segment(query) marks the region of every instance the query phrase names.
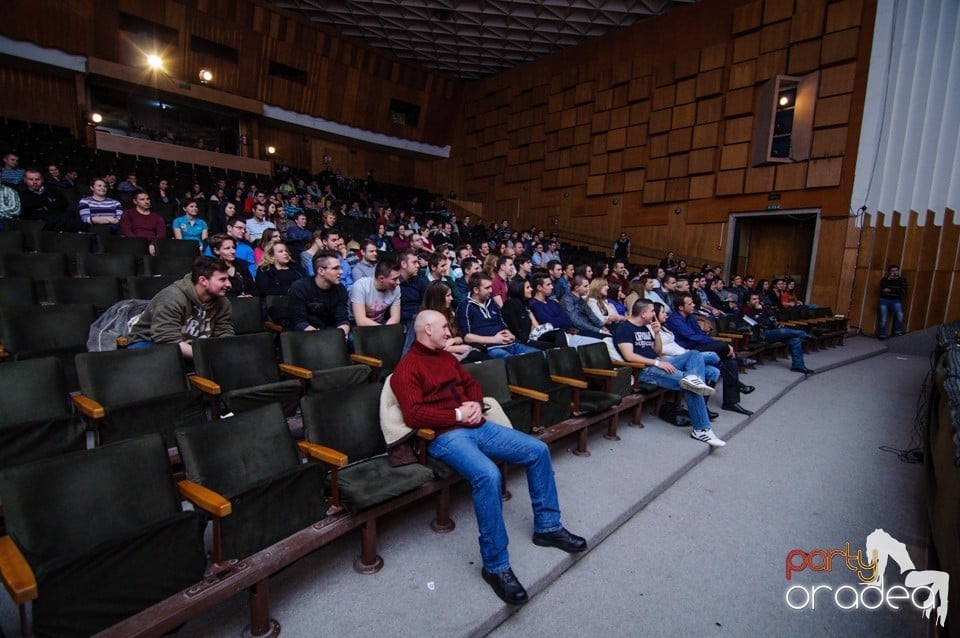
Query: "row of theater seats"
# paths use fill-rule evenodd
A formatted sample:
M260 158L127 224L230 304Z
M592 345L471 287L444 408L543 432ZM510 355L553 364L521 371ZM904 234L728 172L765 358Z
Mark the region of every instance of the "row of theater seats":
M279 365L275 337L265 333L199 341L195 346L196 375L186 376L177 347L166 345L144 350L76 354L81 393L69 400L62 363L46 358L0 364L0 391L15 398L3 401L5 413L0 484L8 537L0 540L0 570L10 570L13 557L21 580L4 581L18 605L31 600L35 635L89 635L153 604L183 610L182 620L243 587L259 584L297 558L358 527L362 529L358 571L374 572L383 564L376 552L376 518L424 497L438 494L436 530L453 529L449 516L449 484L458 478L447 468L430 460L394 468L387 459L380 414L401 420L385 379L400 357L405 336L399 325L355 330L357 354L350 355L338 330L281 333ZM635 408L634 425L645 400L662 396L660 388L635 386L630 367L615 368L603 343L579 349L566 348L466 366L515 427L548 441L578 433L585 453L587 427L606 422L606 437L615 439L620 412ZM231 586L215 588L209 599L173 596L204 576L202 528L208 517L214 525L210 570ZM157 634L174 628L157 619L172 617L147 611L137 622L155 622ZM304 429L295 437L284 418L300 409ZM253 605L252 629L270 623L261 605ZM85 429L94 431L97 449L70 453L83 445ZM204 516L181 511L180 497L188 498ZM248 570L232 570L227 560L245 557ZM116 636L130 631L121 623L110 630ZM181 481L175 489L170 459ZM320 462L302 464L300 455Z

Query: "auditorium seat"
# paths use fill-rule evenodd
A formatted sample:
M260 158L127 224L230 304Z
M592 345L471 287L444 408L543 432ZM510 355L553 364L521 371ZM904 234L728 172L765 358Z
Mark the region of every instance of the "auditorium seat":
M367 359L362 355L350 354L342 331L334 329L311 331L284 331L280 336L283 363L280 368L283 373L302 380L310 393L349 387L371 381L372 366L364 363Z
M227 559L247 557L324 518L327 508L325 484L326 466L318 463L304 464L278 404L268 404L241 414L175 432L187 480L180 483L181 492L199 510L206 512L213 520L213 541L212 560L216 565ZM320 457L338 463L346 463L345 456L328 454ZM309 455L309 446L300 445L300 450Z
M0 474L0 488L7 535L0 539L0 568L6 588L15 604L20 605L22 623L26 625L25 603L30 602L33 636L89 636L202 580L206 563L203 545L203 519L197 512L182 510L161 436L151 435L96 449L63 455L5 469ZM26 626L21 627L24 636L30 633Z
M214 416L224 412L241 412L273 402L281 403L285 416L291 416L296 412L302 389L299 380L282 378L276 359L276 351L273 337L266 332L246 335L193 340L194 363L197 375L190 377L192 383L208 395Z

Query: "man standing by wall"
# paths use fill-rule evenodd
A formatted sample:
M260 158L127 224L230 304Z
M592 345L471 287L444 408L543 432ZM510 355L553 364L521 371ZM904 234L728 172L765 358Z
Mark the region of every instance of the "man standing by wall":
M899 265L889 265L886 276L880 279L880 291L878 309L879 324L877 334L879 340L887 339L887 325L888 317L892 313L894 317L892 330L895 337L903 334L903 326L904 314L902 301L907 289L907 280L901 276Z

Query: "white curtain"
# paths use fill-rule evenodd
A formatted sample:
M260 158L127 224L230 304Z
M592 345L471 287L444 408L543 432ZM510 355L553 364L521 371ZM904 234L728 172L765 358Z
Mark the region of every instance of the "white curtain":
M934 211L934 224L942 226L946 209L960 212L960 36L960 0L878 0L863 121L850 211L856 213L864 207L876 225L876 212L886 213L884 222L890 224L894 210L903 213L902 221L910 210L919 212L921 224L927 210Z

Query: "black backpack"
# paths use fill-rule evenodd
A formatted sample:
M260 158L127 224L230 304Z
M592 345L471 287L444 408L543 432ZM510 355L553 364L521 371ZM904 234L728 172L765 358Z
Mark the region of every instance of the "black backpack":
M689 427L693 425L689 413L686 409L681 408L679 404L672 402L664 402L660 409L658 415L662 420L679 427Z

